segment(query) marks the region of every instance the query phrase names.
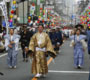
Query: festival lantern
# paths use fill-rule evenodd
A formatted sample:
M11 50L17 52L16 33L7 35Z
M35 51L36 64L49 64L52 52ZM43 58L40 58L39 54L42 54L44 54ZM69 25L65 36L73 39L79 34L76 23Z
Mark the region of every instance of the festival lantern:
M41 16L38 17L41 18Z
M88 20L90 21L90 17Z
M12 9L15 10L16 8L15 4L14 6L13 4Z
M90 26L90 24L87 25Z
M14 0L13 3L14 4L16 4L16 1Z
M87 8L86 12L90 11L88 10Z
M88 28L90 29L90 25Z
M10 15L10 18L13 18L13 15Z
M39 19L37 22L38 23L40 23Z
M90 11L88 14L90 15Z
M14 14L14 10L11 10L11 14Z
M86 18L89 19L89 17Z
M29 24L31 21L32 20L28 20Z
M89 22L89 19L87 19L87 22Z
M44 19L42 21L44 24Z
M13 22L11 18L9 21L9 22Z
M32 6L35 6L35 3L32 3Z
M43 8L40 8L41 11Z
M29 19L31 19L30 15L28 18Z
M9 26L12 27L13 27L13 23L14 25L13 20L13 19L17 19L16 10L16 0L13 0L12 4L13 2L13 5L11 7L11 13L9 22L10 22Z
M90 5L88 8L90 9Z

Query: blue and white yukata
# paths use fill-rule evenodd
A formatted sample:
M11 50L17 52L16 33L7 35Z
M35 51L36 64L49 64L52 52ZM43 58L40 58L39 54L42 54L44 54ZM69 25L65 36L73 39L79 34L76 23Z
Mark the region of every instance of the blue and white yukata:
M84 50L86 47L87 46L84 40L86 37L87 36L82 35L76 36L78 35L72 35L74 36L70 36L70 37L72 41L72 45L74 42L73 48L74 46L74 66L77 67L79 66L82 67L84 63Z
M8 52L7 62L9 67L11 66L12 67L16 66L17 61L18 47L20 36L15 34L14 35L10 36L12 35L5 35L4 39L5 37L5 47ZM12 48L9 48L8 46L10 43L10 41L14 41L16 43L12 44Z

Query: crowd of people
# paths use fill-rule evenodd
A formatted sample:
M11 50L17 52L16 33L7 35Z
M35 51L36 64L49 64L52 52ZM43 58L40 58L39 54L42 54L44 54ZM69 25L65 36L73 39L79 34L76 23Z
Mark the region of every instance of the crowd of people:
M10 28L9 30L9 34L4 35L2 36L1 34L0 39L0 51L3 47L3 50L8 52L7 60L8 66L11 69L16 69L17 67L17 56L19 52L19 46L21 46L22 52L22 58L23 62L28 62L28 57L29 57L33 60L32 63L32 72L35 76L36 77L42 77L40 76L46 77L44 76L48 73L47 58L49 56L51 56L53 59L57 57L60 52L61 49L60 49L62 45L64 42L65 37L68 38L65 35L66 35L71 39L70 46L73 47L74 51L74 64L75 68L81 69L83 67L84 63L84 52L88 46L88 53L90 54L90 47L89 43L90 45L89 32L89 28L86 30L82 28L82 25L77 25L66 34L65 34L65 30L61 29L61 27L57 26L58 27L47 28L49 29L45 28L42 24L39 24L37 28L36 27L34 31L33 28L30 27L28 28L25 26L17 31L16 32L14 28ZM87 46L86 40L88 43L88 45Z
M19 46L21 47L22 51L22 56L23 62L28 62L28 57L33 58L32 65L33 66L32 69L32 73L35 74L36 77L45 76L45 75L48 71L47 61L47 57L50 56L53 58L55 58L59 52L60 46L61 46L63 42L63 38L62 31L61 32L60 27L52 28L48 30L47 31L41 23L34 31L34 29L30 27L28 29L26 26L22 26L24 27L18 30L14 29L15 28L10 28L8 34L3 34L3 32L1 32L0 45L0 50L4 50L0 52L3 52L4 51L8 53L7 58L7 63L9 68L12 69L16 69L17 67L17 56L19 52ZM1 48L2 46L3 48L3 49Z

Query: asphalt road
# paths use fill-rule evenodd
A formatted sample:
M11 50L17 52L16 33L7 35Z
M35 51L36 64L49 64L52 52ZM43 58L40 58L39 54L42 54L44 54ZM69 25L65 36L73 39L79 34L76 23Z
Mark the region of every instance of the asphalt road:
M54 63L52 62L50 63L49 68L49 72L46 77L47 78L41 78L37 80L88 80L89 74L89 65L90 67L89 55L88 55L86 50L85 54L84 67L83 69L75 69L73 65L73 49L69 47L69 45L70 41L66 41L61 49L61 53L56 57L58 58L56 58ZM20 49L18 56L18 60L17 69L9 69L7 66L7 61L6 63L7 56L2 56L3 54L0 55L1 56L0 59L0 72L3 72L4 74L4 76L0 76L0 80L33 80L31 79L35 76L31 74L31 65L30 61L28 62L27 63L22 61L22 56L21 51Z

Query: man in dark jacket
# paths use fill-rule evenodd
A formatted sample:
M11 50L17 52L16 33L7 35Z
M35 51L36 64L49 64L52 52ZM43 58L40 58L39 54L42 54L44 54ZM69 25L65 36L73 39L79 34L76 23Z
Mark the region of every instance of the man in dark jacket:
M55 28L52 28L50 33L49 34L51 41L56 52L56 45L57 41L56 43L57 39Z
M22 33L21 31L21 35L20 33L21 37L21 41L20 39L21 43L21 46L23 53L22 52L23 56L23 61L29 62L28 61L28 56L26 54L25 49L28 48L30 40L32 36L33 35L31 31L28 31L25 27Z
M62 32L61 32L59 27L57 27L56 32L56 40L57 44L56 45L56 50L59 51L59 49L63 42L62 36Z

